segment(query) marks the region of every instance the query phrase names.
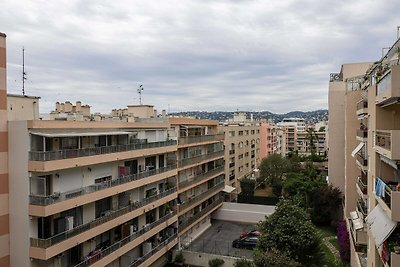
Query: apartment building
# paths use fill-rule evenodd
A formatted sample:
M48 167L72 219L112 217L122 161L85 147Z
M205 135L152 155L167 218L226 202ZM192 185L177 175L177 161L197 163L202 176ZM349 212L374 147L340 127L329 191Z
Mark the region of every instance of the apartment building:
M7 79L6 72L6 36L4 33L0 33L0 266L10 266L9 228L9 191L8 186L9 182L8 169L8 142L7 113L7 87L6 83Z
M174 134L178 137L177 160L178 164L177 183L178 191L177 206L179 226L178 224L180 245L186 245L191 242L207 229L211 224L211 213L217 209L222 205L223 197L222 192L225 188L224 151L223 141L225 136L218 129L218 122L210 120L202 120L186 118L169 118L169 122Z
M221 131L223 131L225 135L225 162L226 184L231 187L226 189L232 191L232 188L236 188L236 193L240 193L240 180L247 177L251 177L255 175L255 169L259 166L260 160L260 123L246 118L246 113L239 112L234 114L234 118L221 124Z
M315 154L321 156L325 156L327 152L326 145L326 135L325 130L319 131L314 125L306 126L307 131L297 132L297 145L296 150L299 155L307 156L311 155L313 149Z
M373 64L347 64L343 65L340 73L332 74L329 89L329 179L331 183L341 187L345 195L344 215L347 221L351 242L351 265L375 267L386 266L400 266L400 254L396 254L393 247L400 244L397 223L400 219L400 207L397 206L400 201L399 185L400 177L398 167L399 157L400 122L398 101L400 97L400 71L398 53L400 42L399 38L383 57Z
M285 141L285 146L286 154L290 152L294 152L298 150L298 144L299 134L307 132L306 131L306 127L305 120L302 118L286 118L281 121L282 122L277 123L277 126L282 127L280 128L284 131Z

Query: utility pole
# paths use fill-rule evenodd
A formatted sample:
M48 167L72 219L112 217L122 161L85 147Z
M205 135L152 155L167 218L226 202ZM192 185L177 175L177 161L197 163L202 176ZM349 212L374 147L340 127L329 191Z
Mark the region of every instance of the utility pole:
M142 104L142 100L141 96L143 89L144 91L143 85L140 85L138 89L137 90L137 91L139 95L139 102L141 106Z

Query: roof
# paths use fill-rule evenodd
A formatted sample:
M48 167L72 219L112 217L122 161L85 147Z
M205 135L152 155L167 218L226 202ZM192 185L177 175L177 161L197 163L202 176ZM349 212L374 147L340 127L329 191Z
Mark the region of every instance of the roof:
M0 33L1 38L2 37L6 37L6 34L1 32Z
M36 96L21 95L15 94L7 94L7 97L12 97L27 98L36 99L40 99L40 97Z

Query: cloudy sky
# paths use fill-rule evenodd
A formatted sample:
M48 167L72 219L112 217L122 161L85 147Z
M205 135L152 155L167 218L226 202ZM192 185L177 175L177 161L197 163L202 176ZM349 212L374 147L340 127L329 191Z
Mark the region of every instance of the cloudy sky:
M114 108L122 108L129 104L139 104L137 89L141 83L144 88L142 96L143 104L154 104L157 110L166 109L170 111L204 110L209 111L221 110L232 111L239 109L253 111L267 110L280 113L295 110L308 111L327 107L327 92L329 73L339 71L341 63L374 61L380 58L382 47L391 46L396 39L397 27L400 23L396 1L356 0L348 1L282 0L278 1L256 0L213 0L127 1L69 0L45 1L3 0L0 9L0 32L7 33L8 79L8 93L21 93L22 83L22 46L26 49L27 94L41 96L41 112L53 111L56 101L81 101L92 106L93 111L108 113Z

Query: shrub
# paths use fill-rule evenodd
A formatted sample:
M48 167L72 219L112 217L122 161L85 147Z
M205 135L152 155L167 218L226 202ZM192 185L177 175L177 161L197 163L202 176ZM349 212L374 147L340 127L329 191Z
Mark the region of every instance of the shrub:
M223 265L224 264L224 260L219 258L213 258L215 259L210 259L209 262L208 261L210 267L219 267Z
M234 264L234 267L255 267L255 266L253 262L245 259L241 259L237 260Z
M184 263L185 261L185 259L182 253L182 251L181 253L180 251L176 253L175 258L175 262L178 263Z
M347 230L346 223L345 221L340 221L338 227L337 231L337 235L339 246L339 251L340 257L343 262L349 262L350 260L350 247L349 234Z

